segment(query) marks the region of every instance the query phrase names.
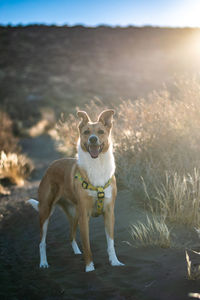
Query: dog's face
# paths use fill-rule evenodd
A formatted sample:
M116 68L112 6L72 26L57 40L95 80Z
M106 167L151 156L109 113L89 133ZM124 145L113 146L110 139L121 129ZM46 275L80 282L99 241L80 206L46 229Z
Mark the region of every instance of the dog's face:
M93 159L97 158L100 154L105 152L108 150L110 143L110 138L113 120L114 111L112 110L104 110L99 116L97 122L92 122L86 112L82 111L80 111L76 114L82 119L79 125L80 140L80 144L83 151L88 152Z

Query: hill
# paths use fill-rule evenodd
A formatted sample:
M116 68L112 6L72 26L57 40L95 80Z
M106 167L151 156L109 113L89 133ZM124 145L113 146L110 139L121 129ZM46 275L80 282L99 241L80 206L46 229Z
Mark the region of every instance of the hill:
M120 99L134 99L145 96L153 90L161 88L163 83L168 83L176 75L199 72L200 63L197 46L200 29L179 29L144 27L113 28L102 26L95 28L88 28L81 26L65 27L31 25L24 27L0 27L0 107L7 111L13 120L22 120L28 127L40 117L41 108L51 107L58 116L61 111L68 112L73 112L76 105L80 106L97 97L105 103L111 102L117 104Z

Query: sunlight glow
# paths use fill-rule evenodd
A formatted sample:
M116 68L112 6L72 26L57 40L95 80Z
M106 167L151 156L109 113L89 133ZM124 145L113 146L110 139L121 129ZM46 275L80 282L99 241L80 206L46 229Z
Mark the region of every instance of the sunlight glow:
M185 0L186 1L182 1L177 8L176 12L176 16L175 13L173 16L176 21L176 23L179 23L181 27L182 26L199 27L200 27L200 2L199 0L195 0L191 1Z
M193 48L195 53L196 53L199 58L200 54L200 34L199 32L195 34L193 35L195 36L193 36L191 41L192 45Z
M194 30L193 34L190 34L189 38L185 40L186 44L186 48L185 49L188 54L188 59L193 59L191 60L195 61L196 66L198 65L200 68L200 34L199 30Z

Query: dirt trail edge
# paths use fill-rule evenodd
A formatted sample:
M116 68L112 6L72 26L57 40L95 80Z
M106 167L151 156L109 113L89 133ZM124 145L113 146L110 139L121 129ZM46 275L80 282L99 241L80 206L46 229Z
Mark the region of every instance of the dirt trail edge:
M55 149L51 138L47 136L41 136L33 139L22 139L21 144L24 152L28 154L34 161L36 168L30 179L23 188L12 187L12 195L1 197L0 202L0 299L18 300L41 299L47 300L78 299L100 299L137 300L141 299L156 300L179 300L189 299L188 292L200 292L199 282L187 281L186 274L185 254L184 249L134 248L129 244L132 243L129 228L130 223L140 219L141 211L136 207L130 207L131 194L127 190L119 191L117 199L115 212L116 216L115 237L116 251L119 258L126 265L122 267L111 267L109 263L106 248L106 242L102 217L92 219L90 223L90 234L91 244L96 270L90 273L84 273L84 264L82 255L74 256L69 241L69 227L65 215L61 210L57 209L51 218L47 238L47 253L50 269L39 270L39 228L37 212L25 202L30 198L37 198L37 189L40 180L49 163L62 156ZM78 242L80 246L80 237L78 233Z

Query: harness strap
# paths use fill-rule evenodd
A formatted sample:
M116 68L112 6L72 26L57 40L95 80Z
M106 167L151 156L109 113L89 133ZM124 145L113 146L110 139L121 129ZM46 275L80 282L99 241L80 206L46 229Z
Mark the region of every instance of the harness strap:
M105 194L104 190L110 185L113 177L113 175L104 186L94 186L91 184L85 181L84 179L78 171L75 175L75 179L77 179L81 182L83 189L88 189L93 191L97 191L97 214L99 215L103 213L103 209Z

